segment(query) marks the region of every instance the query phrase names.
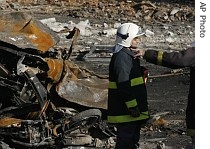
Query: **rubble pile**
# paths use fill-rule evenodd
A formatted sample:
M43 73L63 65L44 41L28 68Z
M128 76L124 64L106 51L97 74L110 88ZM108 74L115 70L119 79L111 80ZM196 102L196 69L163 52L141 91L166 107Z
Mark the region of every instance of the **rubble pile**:
M145 32L147 38L143 38L141 48L154 48L172 50L180 50L185 48L194 40L195 28L194 22L195 20L195 12L194 1L189 0L181 1L142 1L130 1L120 0L116 1L100 0L93 0L89 1L85 0L61 0L38 0L34 1L30 0L1 0L0 9L3 11L22 11L27 12L41 20L44 19L54 19L54 26L62 26L63 33L73 29L73 27L69 27L69 25L74 25L82 21L86 23L85 29L82 30L77 44L82 46L80 50L87 46L94 45L111 45L114 41L114 35L119 24L125 22L133 22L141 26ZM68 46L66 41L57 44L63 48ZM45 24L49 25L51 22L48 20ZM65 34L61 34L62 38Z
M70 0L72 1L66 0L35 0L37 1L29 0L1 0L2 4L0 5L2 10L9 9L14 10L24 9L30 11L34 11L38 13L54 13L63 15L67 15L76 18L91 18L94 16L95 19L100 19L106 21L112 20L121 21L129 21L133 20L140 21L145 21L149 22L154 21L166 22L183 21L193 21L195 16L194 11L194 1L183 1L185 2L177 1L168 1L167 3L152 1L126 1L120 0L116 1L104 0ZM37 9L39 5L41 8ZM184 3L181 5L180 7L180 3Z

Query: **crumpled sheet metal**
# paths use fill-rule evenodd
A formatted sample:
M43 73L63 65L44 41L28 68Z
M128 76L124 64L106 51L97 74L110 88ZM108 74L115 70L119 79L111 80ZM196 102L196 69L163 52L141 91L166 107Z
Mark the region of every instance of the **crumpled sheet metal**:
M57 59L45 58L46 61L48 65L49 69L49 71L47 72L49 79L50 77L53 81L53 83L57 83L60 79L63 71L63 67L64 63L62 59Z
M24 49L27 48L34 48L38 50L40 50L40 52L45 52L59 42L59 36L38 20L27 14L22 12L9 12L11 13L5 12L0 12L0 39L5 42L13 44L19 47Z
M108 93L108 80L106 79L100 79L96 77L89 78L83 79L74 79L76 78L75 76L70 69L67 69L64 77L59 83L56 87L56 91L60 97L61 97L71 102L72 102L85 106L89 107L98 108L107 109Z
M5 127L15 124L19 124L23 121L21 119L6 117L5 118L1 118L0 121L0 129L1 127Z

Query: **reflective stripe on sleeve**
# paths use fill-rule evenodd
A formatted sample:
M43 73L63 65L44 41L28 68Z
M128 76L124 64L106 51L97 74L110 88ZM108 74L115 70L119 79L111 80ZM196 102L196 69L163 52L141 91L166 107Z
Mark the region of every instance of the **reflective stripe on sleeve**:
M108 88L111 89L117 89L117 85L116 82L109 82Z
M144 82L143 77L137 77L139 78L135 78L131 80L131 86L136 86L137 85L144 84ZM110 89L117 89L117 83L115 82L111 82L110 80L108 87Z
M158 51L157 62L158 65L162 65L163 52L164 51Z
M137 77L139 78L135 78L131 80L131 86L136 86L137 85L144 84L144 82L143 77Z

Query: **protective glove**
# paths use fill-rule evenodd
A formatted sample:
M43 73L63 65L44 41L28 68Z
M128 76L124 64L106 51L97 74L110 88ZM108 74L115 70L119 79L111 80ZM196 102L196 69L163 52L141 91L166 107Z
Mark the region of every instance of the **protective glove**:
M138 106L134 107L128 109L131 116L134 117L139 117L140 116L140 112Z

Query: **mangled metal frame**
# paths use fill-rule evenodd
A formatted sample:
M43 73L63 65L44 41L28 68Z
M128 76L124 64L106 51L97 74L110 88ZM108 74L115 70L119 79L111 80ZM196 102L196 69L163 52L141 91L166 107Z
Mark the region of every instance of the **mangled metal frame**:
M61 79L66 78L66 76L70 76L70 81L78 81L78 70L80 69L68 61L80 31L76 28L74 28L68 38L73 38L69 51L65 51L60 58L54 51L52 52L47 50L57 42L57 37L48 39L48 45L42 40L41 45L35 42L40 42L38 39L44 36L38 37L39 35L45 34L44 38L51 37L51 32L44 32L38 28L36 28L40 23L24 14L18 12L16 13L8 14L7 18L1 19L1 23L5 25L0 27L0 31L1 31L12 39L16 38L17 36L26 37L30 44L26 47L22 45L19 46L6 42L8 40L0 40L0 53L1 57L0 74L0 86L6 96L2 97L1 101L6 102L6 106L3 104L0 108L0 136L11 137L11 142L18 145L28 147L35 147L46 146L55 147L67 145L78 145L76 142L82 145L78 138L74 136L75 132L79 130L76 134L80 134L89 139L84 139L82 143L92 145L96 143L89 140L93 140L89 135L85 133L88 128L93 127L98 128L108 136L115 135L110 132L104 124L100 123L101 113L97 108L97 105L90 106L91 109L79 113L79 112L67 107L68 110L64 110L51 103L50 90L51 87L60 83L60 87L66 84L61 84ZM15 25L14 20L18 21L17 17L21 20L18 25L13 28L11 22ZM8 35L8 29L13 32ZM6 29L6 23L10 23ZM13 21L11 16L16 17ZM38 34L32 32L37 30ZM7 20L9 17L11 20ZM84 104L88 104L85 101Z

